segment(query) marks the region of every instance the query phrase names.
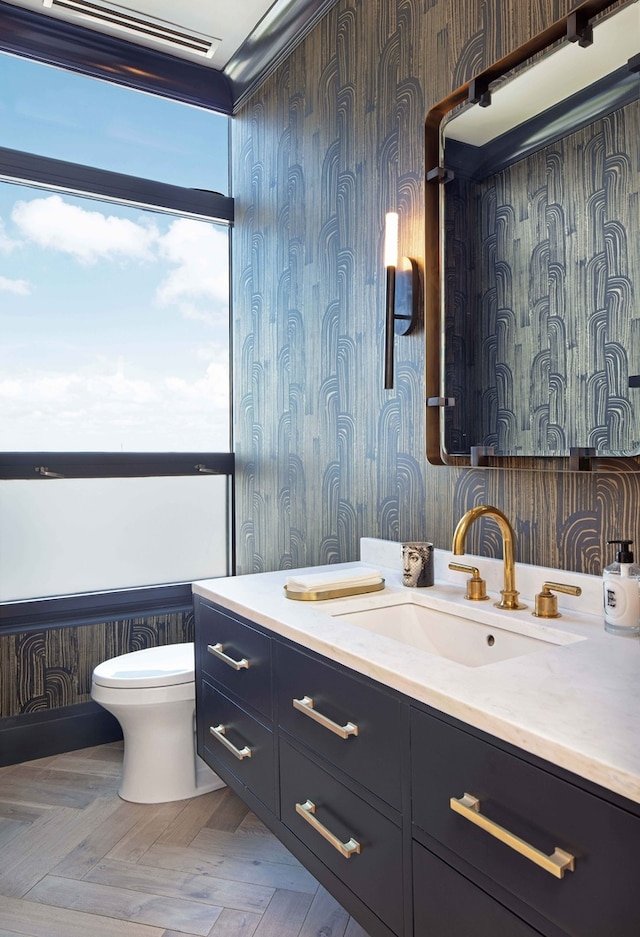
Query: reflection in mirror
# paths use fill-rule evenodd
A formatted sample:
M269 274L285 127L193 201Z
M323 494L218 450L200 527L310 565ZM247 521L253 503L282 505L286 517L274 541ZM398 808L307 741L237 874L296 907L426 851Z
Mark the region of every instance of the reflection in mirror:
M515 77L491 89L491 106L469 105L445 124L443 165L449 180L442 187L444 238L442 265L444 344L439 401L454 405L441 408L441 446L447 456L489 451L498 456L568 456L571 450L586 450L602 457L640 454L640 346L640 2L633 2L593 26L593 45L566 42Z

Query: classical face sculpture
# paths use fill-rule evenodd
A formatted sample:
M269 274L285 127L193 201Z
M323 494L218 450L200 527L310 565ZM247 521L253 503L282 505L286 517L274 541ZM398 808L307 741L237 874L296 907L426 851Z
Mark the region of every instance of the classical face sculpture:
M403 584L406 586L415 586L417 585L423 571L426 558L418 548L414 547L407 547L403 552Z

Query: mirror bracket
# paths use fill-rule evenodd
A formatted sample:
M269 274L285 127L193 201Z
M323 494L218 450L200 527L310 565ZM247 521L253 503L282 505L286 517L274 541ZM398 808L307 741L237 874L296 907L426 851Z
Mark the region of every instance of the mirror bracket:
M437 182L444 184L454 179L454 172L442 166L438 166L426 173L426 178L427 182Z
M486 75L482 74L471 79L469 83L467 102L470 104L477 104L481 107L488 107L491 103L491 93L489 89L490 78Z
M472 467L478 467L490 465L489 459L495 454L494 447L492 446L470 446L470 463Z
M567 17L567 31L566 38L571 42L578 42L579 46L584 48L593 44L593 30L589 20L588 14L584 11L575 11Z
M596 452L594 448L586 447L571 447L569 451L569 465L571 471L592 471L596 470L597 466Z
M455 398L451 397L429 397L427 400L427 407L437 407L442 408L447 407L451 407L455 406Z

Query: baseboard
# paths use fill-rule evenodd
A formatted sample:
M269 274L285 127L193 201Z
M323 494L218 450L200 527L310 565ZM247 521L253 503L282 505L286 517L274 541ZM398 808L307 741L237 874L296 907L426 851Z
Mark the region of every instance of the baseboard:
M10 765L118 740L122 738L122 732L119 724L113 716L96 703L88 702L76 705L21 715L0 720L0 766Z

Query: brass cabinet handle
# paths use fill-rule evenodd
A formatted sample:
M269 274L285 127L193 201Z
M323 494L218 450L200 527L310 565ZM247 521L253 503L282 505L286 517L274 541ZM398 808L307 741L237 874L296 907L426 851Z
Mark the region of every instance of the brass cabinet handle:
M563 878L565 870L574 871L576 857L557 847L551 855L547 855L486 817L480 813L480 801L472 795L465 793L463 797L459 799L451 797L450 802L451 809L464 817L539 866L556 877Z
M237 661L225 654L223 645L219 642L214 645L208 645L207 648L208 652L221 660L226 664L236 670L247 669L249 668L249 661L245 658Z
M215 727L210 725L210 733L228 749L234 756L240 760L252 756L252 750L246 745L241 749L239 749L235 746L225 737L226 731L225 727L221 724Z
M358 726L351 722L347 722L344 726L341 726L323 714L314 709L314 703L312 698L305 696L301 699L292 699L293 707L308 716L318 723L343 739L358 735Z
M297 813L307 822L343 856L348 859L352 854L361 852L361 845L351 837L346 843L342 843L339 838L329 831L315 816L316 805L308 799L304 804L296 803L295 808Z

